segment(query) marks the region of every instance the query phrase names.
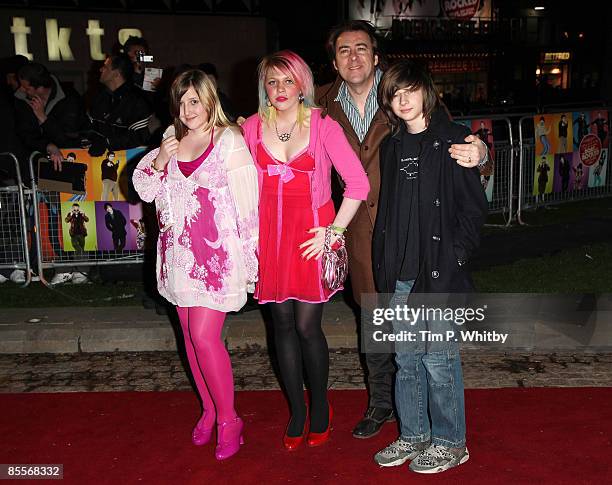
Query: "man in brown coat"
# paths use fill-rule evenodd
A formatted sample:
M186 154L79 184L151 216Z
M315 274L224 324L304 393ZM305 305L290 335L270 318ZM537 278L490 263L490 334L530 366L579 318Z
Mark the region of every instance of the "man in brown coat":
M360 159L368 176L371 188L368 197L353 219L347 231L347 248L349 255L349 267L354 298L360 305L362 293L376 293L372 271L372 239L380 188L379 147L384 138L391 132L382 110L378 109L377 92L382 73L379 64L379 51L374 29L369 23L362 21L351 21L334 29L329 35L327 49L338 75L336 82L317 88L316 101L328 114L342 126L349 142ZM369 398L369 405L364 417L352 431L355 438L368 438L377 434L385 421L394 421L392 389L395 371L392 354L366 353L366 358ZM471 168L487 158L486 146L477 142L477 137L470 135L465 139L466 145L452 145L450 152L460 165Z

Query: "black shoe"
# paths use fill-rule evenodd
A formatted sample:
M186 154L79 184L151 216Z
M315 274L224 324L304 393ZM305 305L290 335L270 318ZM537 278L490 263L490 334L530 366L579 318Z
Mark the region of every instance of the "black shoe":
M369 407L364 417L356 426L353 430L353 437L361 439L366 439L377 435L380 431L384 423L388 421L395 421L395 417L393 409L389 409L373 407Z

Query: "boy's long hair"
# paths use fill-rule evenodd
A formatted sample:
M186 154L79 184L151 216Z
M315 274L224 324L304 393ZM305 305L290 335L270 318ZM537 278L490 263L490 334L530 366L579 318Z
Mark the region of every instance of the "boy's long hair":
M384 74L381 80L378 90L378 102L380 107L392 126L395 133L404 122L394 114L391 105L394 94L400 89L417 90L423 88L423 112L427 125L430 123L432 114L440 105L440 101L432 79L428 72L421 66L409 60L402 60L392 65Z

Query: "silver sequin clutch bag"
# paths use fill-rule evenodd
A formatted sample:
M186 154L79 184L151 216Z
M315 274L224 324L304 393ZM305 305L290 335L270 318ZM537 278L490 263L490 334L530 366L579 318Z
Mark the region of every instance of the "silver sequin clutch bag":
M338 246L333 250L331 241L332 237L332 229L328 226L325 232L325 238L324 249L321 261L322 267L321 278L323 283L327 289L333 291L339 289L343 284L346 279L348 272L348 257L345 245L345 239L344 235L340 235L337 242Z

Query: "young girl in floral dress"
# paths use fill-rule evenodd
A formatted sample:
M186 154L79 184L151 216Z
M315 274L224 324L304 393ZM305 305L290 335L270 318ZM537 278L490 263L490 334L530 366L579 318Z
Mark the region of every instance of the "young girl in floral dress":
M177 77L171 88L171 111L174 117L174 135L170 128L160 147L147 154L138 165L133 177L134 185L140 196L146 202L155 201L160 228L158 244L157 272L159 293L176 307L181 322L189 362L203 406L203 412L192 433L193 444L200 445L208 443L217 422L217 460L228 458L237 452L242 442L243 421L235 413L232 369L229 357L220 336L227 311L238 311L246 303L247 285L257 280L257 262L256 255L258 228L257 207L258 203L257 172L238 128L231 125L223 113L215 89L205 73L191 69Z

